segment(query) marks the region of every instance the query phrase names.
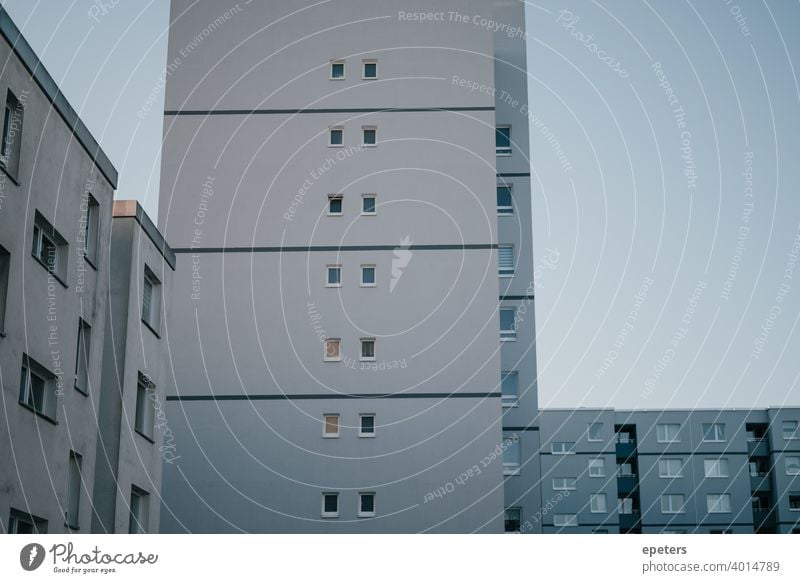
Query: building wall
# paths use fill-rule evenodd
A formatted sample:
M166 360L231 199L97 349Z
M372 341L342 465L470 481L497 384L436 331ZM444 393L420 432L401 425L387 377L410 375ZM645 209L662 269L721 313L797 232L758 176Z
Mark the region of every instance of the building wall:
M177 1L173 2L168 63L181 62L168 76L159 222L178 258L169 325L176 386L167 403L180 460L165 468L162 531L499 532L503 521L502 460L493 453L501 441L500 372L497 261L493 95L465 90L452 82L452 74L494 85L493 40L490 30L454 22L423 23L400 20L397 3L356 1L314 7L287 1L242 6L241 12L222 17L234 3ZM402 11L486 13L484 3L444 1L402 7ZM355 495L360 491L376 492L376 519L355 519ZM321 519L321 496L323 491L340 491L340 518ZM377 437L360 439L353 432L359 413L376 413ZM323 361L323 337L342 338L343 363ZM356 356L360 337L376 337L376 363L362 364ZM341 438L321 438L323 413L340 413ZM377 286L362 289L357 280L361 263L377 265ZM361 193L377 193L378 213L372 218L358 215ZM181 52L203 28L220 17L224 20L184 59ZM342 264L343 287L325 288L325 265ZM359 69L363 58L378 58L379 80L363 81ZM364 124L378 126L378 147L358 148ZM344 193L343 217L326 216L327 195ZM329 80L330 59L346 59L346 80ZM328 147L328 127L344 126L344 148ZM298 40L297 32L327 30ZM392 287L392 266L402 273Z
M584 532L591 529L600 516L584 514L590 493L598 491L599 479L581 480L579 471L586 468L587 459L601 452L606 459L609 524L616 519L621 529L625 517L619 514L615 518L616 498L623 496L624 482L615 464L626 461L633 463L637 512L633 532L653 533L666 532L710 533L724 531L735 533L771 532L791 532L797 529L799 511L790 509L789 495L798 493L800 480L797 476L787 475L785 457L796 452L795 439L785 439L782 434L782 421L798 421L800 410L793 408L760 410L669 410L665 411L563 410L543 410L540 419L544 439L542 451L543 505L546 505L551 476L579 475L576 488L553 510L578 514L578 526L558 528L554 532ZM712 513L708 512L707 495L730 494L730 512ZM684 495L684 511L677 513L662 512L661 497L668 494ZM659 472L659 460L681 459L682 468L680 477L662 477ZM728 475L723 477L705 477L705 461L727 459ZM586 443L587 424L595 420L603 422L604 442ZM679 424L679 440L668 444L660 440L658 427L663 424ZM703 424L716 423L724 425L724 441L703 440ZM575 454L555 456L549 453L551 441L575 441ZM615 443L614 427L632 432L634 438L631 444ZM766 476L751 476L750 462L759 458L765 461ZM751 498L757 495L766 495L764 511L755 513ZM755 438L748 431L761 426L765 431L763 439ZM633 447L632 453L622 448L627 445Z
M162 465L174 458L169 420L166 416L166 391L171 381L166 340L166 315L169 311L175 257L139 204L134 201L115 201L111 244L113 281L111 293L110 315L106 329L103 374L104 391L100 409L100 437L97 448L98 470L95 480L95 513L92 526L95 532L129 532L131 490L133 485L149 494L147 532L158 532L159 528ZM136 431L137 388L140 374L145 375L156 388L148 392L154 411L154 430L151 437ZM159 325L153 328L142 321L142 300L145 265L151 270L160 282Z
M47 532L66 532L65 518L70 450L82 455L83 489L80 496L78 528L88 532L90 525L96 434L95 423L101 387L100 380L109 273L109 251L101 242L109 238L113 190L116 185L116 173L54 84L4 10L0 9L0 95L4 101L10 89L23 105L19 170L14 176L0 168L0 245L10 253L10 267L4 331L0 338L0 378L3 424L0 440L0 530L8 531L11 508L47 520ZM56 404L54 418L49 420L20 403L20 380L24 353L55 375ZM38 210L68 243L66 275L59 280L32 256L33 220ZM81 233L87 192L98 201L98 253L94 265L84 259ZM79 317L91 326L87 395L76 390L74 377L77 352Z

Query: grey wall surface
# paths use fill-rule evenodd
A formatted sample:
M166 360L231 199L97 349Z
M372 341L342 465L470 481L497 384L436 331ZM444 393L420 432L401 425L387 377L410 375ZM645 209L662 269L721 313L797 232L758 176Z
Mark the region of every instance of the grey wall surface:
M82 456L83 489L80 498L78 525L81 531L90 529L96 431L108 283L109 247L100 243L95 266L84 260L79 241L82 196L89 191L99 204L99 242L109 238L113 187L90 156L62 115L70 117L62 97L56 106L25 67L4 36L0 38L0 93L4 99L9 88L24 105L19 172L14 179L0 169L0 244L11 254L4 334L0 335L0 385L2 389L2 428L0 440L0 530L7 531L11 508L48 520L48 532L68 532L64 519L68 482L68 463L71 449ZM54 423L19 403L21 367L25 353L59 378ZM66 278L63 283L54 277L31 255L34 216L37 209L68 242ZM88 396L74 388L79 317L91 324L92 336L88 372ZM40 66L36 76L42 85L53 82ZM12 29L4 11L0 13L4 35ZM36 59L32 52L25 52L28 64L32 69Z

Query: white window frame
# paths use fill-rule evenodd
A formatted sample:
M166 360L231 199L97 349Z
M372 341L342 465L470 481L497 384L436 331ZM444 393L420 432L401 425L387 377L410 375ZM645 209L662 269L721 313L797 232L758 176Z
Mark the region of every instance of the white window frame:
M570 442L552 441L551 444L551 454L556 455L570 455L575 454L575 442ZM556 445L563 446L556 449ZM563 447L564 446L571 446L567 448Z
M375 438L377 430L376 423L376 414L372 413L359 413L359 419L358 436L361 438ZM372 417L373 429L371 433L363 431L362 419Z
M520 475L521 462L522 458L521 441L517 435L503 435L503 441L510 440L516 444L516 449L517 455L515 460L507 461L505 454L508 451L512 449L508 445L503 451L503 471L504 475Z
M82 318L79 317L75 368L74 377L74 388L86 396L89 392L90 384L91 331L91 325Z
M325 362L338 362L342 361L342 353L341 338L327 338L323 344L323 356ZM337 356L333 357L328 356L329 352L328 347L332 343L337 343L338 347L338 352Z
M337 60L330 60L329 78L330 80L337 81L346 80L346 61L337 59ZM342 77L335 77L333 73L334 67L336 65L342 65Z
M149 440L154 441L155 401L150 395L155 393L156 387L147 376L139 371L137 381L137 386L135 407L134 414L134 427L135 431Z
M800 456L785 456L785 469L786 475L800 475ZM790 471L790 465L795 467L796 469Z
M661 494L660 502L661 506L661 512L664 514L681 514L685 513L685 508L686 500L684 494L676 493L673 494L669 493ZM673 509L672 498L680 498L681 501L677 510ZM668 508L665 509L665 502L669 501Z
M704 474L705 478L713 479L724 478L729 478L730 474L728 458L707 458L703 460L704 464Z
M587 441L592 442L603 442L604 440L602 434L604 426L604 422L590 422L587 427ZM592 438L592 428L598 428L601 436Z
M501 278L510 278L514 277L516 264L515 262L514 245L512 244L499 244L497 249L498 251L498 276ZM500 259L504 252L508 253L510 250L511 262L511 268L504 268L500 266Z
M329 129L329 136L328 147L335 148L340 148L344 147L344 127L340 126L331 126L327 129ZM333 136L334 132L341 132L341 138L342 144L337 144L333 143Z
M500 317L500 324L502 327L502 312L507 311L511 311L513 314L513 329L509 329L505 330L500 327L500 340L505 342L512 341L516 341L517 339L516 312L517 313L516 307L507 306L499 307Z
M323 492L321 498L321 518L338 518L340 505L339 494L338 492ZM325 506L326 496L334 496L336 501L336 511L326 511Z
M554 514L553 517L554 523L553 521L554 526L559 527L576 527L579 525L578 520L578 516L575 514Z
M327 198L327 208L326 210L327 216L331 216L334 217L343 216L343 194L329 194ZM341 210L337 212L331 210L331 202L336 200L340 201Z
M683 471L684 463L682 458L662 458L658 460L658 470L660 478L683 478ZM670 462L677 462L680 466L677 474L670 474Z
M362 62L362 80L374 80L379 78L378 71L378 59L364 59ZM375 64L375 76L370 77L366 76L366 68L367 64Z
M681 434L680 436L681 424L679 423L660 423L656 425L657 439L657 443L681 443ZM668 439L667 429L672 427L677 428L673 439ZM663 440L662 438L661 431L662 427L664 431Z
M377 147L378 143L377 134L378 127L374 125L366 125L362 127L362 147L368 148L372 148ZM366 143L366 131L373 131L375 136L375 143L371 144Z
M377 269L376 264L362 264L360 267L360 287L377 287ZM373 271L373 282L369 283L365 282L364 277L364 273L365 269L370 269L370 267Z
M23 406L48 419L55 421L58 407L57 406L58 396L56 390L54 375L44 367L25 354L23 354L20 376L20 384L19 401ZM32 376L42 383L42 400L41 409L37 409L33 393L33 387Z
M149 266L145 263L142 285L141 319L157 336L160 329L161 315L162 289L160 280ZM151 294L149 307L146 314L145 291L148 285L150 286Z
M363 518L374 517L376 514L376 492L359 492L358 497L358 510L357 517ZM362 497L371 495L372 499L372 503L373 511L362 511Z
M332 288L340 288L342 285L342 268L341 264L332 264L330 265L326 265L326 274L325 287ZM331 272L338 269L338 283L331 283Z
M375 216L377 213L377 194L373 193L364 193L361 197L362 201L361 206L361 216ZM369 198L373 198L373 211L369 212L364 210L365 199Z
M553 478L552 483L552 489L555 491L573 491L577 489L577 479L569 477L563 477L561 478Z
M496 157L506 157L512 155L512 133L510 124L501 124L496 126L495 131L495 138L498 130L502 128L508 128L508 136L509 144L507 147L499 148L496 144Z
M798 431L798 421L794 420L783 420L782 423L782 436L784 440L796 440L800 439L800 434ZM787 427L791 428L787 433Z
M519 376L518 371L501 371L501 407L517 407L519 402ZM515 378L516 392L512 395L506 395L502 393L503 384L506 378Z
M726 514L732 512L731 501L731 495L728 493L721 493L717 494L707 494L706 498L707 514ZM723 501L727 501L726 504L722 504ZM717 509L721 507L723 509Z
M711 423L702 423L701 425L702 441L708 443L720 443L726 441L726 430L725 423L713 422ZM714 434L712 439L707 439L706 429L713 429L713 434Z
M376 361L376 338L372 337L368 338L361 338L359 342L359 360L366 362L372 362ZM372 356L364 356L364 344L371 342L372 344Z
M341 433L341 417L339 413L323 413L322 418L322 437L328 439L332 439L339 438ZM328 418L336 418L336 431L334 434L333 432L329 433L328 430Z
M588 460L588 474L590 478L602 478L606 476L605 467L605 458L599 457L597 458L592 458ZM593 463L598 462L600 463Z
M496 210L498 217L507 217L515 215L514 201L513 188L513 184L507 183L502 184L497 184L496 189L506 188L508 191L511 198L511 206L501 206L498 202Z
M608 513L607 498L607 493L591 493L590 496L590 513ZM595 505L595 502L602 500L602 504Z

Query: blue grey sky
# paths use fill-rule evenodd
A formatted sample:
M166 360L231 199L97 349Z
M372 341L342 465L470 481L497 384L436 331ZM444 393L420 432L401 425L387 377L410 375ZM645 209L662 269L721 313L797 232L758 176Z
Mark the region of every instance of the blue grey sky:
M737 0L608 2L542 0L528 5L528 21L536 292L540 403L542 407L608 406L646 408L800 406L800 335L797 330L800 313L800 192L800 92L795 64L800 54L800 3L794 0L763 2ZM6 0L2 2L121 173L117 197L139 199L152 216L156 216L168 1Z

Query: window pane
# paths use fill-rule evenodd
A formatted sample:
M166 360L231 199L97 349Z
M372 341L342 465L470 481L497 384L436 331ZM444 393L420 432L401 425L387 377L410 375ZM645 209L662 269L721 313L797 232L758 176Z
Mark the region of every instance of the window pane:
M591 423L588 427L588 439L592 441L602 441L602 437L603 423Z
M325 345L326 349L326 358L331 359L338 359L340 356L340 340L327 340Z
M361 358L375 358L374 345L374 340L362 340L361 347Z
M371 285L375 284L375 267L362 267L362 284Z
M375 204L376 200L375 197L370 197L366 196L362 198L362 212L366 214L372 214L376 212Z
M335 79L344 78L344 67L345 67L344 63L333 63L331 70L331 77Z
M343 207L343 201L342 197L329 197L329 214L341 214Z
M377 63L364 63L364 78L377 78Z
M501 331L515 331L515 309L500 309L500 327Z
M360 513L374 513L375 508L374 499L374 494L370 493L360 494Z
M511 128L509 127L496 127L496 149L497 153L502 153L506 154L511 152L511 142L510 138Z
M503 444L503 462L506 467L513 470L519 466L521 462L521 452L519 439L515 436L505 436Z
M518 373L514 370L509 372L503 372L501 378L501 397L504 402L516 402L518 397Z
M339 129L332 129L330 132L330 145L343 145L343 131Z
M521 527L521 512L519 508L505 508L504 525L504 532L519 532Z
M328 267L328 274L327 283L330 285L341 285L341 268L337 267Z
M786 474L790 475L800 475L800 457L794 456L788 456L785 459Z
M794 439L798 438L797 429L798 425L797 421L783 421L782 426L782 434L784 439Z
M333 514L338 512L338 495L334 494L324 494L324 512Z
M376 129L363 129L363 145L376 145Z
M339 433L339 415L327 415L324 418L325 424L324 433L330 435L334 435Z
M497 186L497 202L498 212L502 214L505 213L509 213L513 212L512 188L508 186Z
M374 416L368 415L361 416L360 432L364 434L373 434L375 431L375 421Z
M512 245L502 245L498 247L498 266L500 275L510 275L514 273L514 250Z

